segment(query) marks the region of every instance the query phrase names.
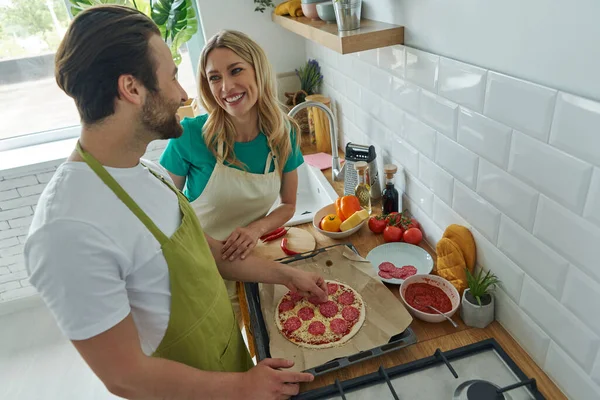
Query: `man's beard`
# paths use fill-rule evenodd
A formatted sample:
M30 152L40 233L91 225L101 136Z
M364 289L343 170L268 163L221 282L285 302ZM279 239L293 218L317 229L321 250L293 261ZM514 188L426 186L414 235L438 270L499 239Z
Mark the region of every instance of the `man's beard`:
M183 129L176 117L176 112L180 106L180 102L171 102L156 92L147 97L142 109L141 116L141 122L144 130L144 134L151 134L156 139L168 139L181 137Z

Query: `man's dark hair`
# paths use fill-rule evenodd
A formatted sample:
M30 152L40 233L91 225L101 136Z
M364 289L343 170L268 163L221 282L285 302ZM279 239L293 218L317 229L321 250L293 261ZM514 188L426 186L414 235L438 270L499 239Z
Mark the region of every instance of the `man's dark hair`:
M74 99L83 124L90 124L100 121L114 113L114 102L118 95L118 80L121 75L130 74L140 81L149 91L157 91L156 67L149 48L149 41L153 34L160 35L160 31L154 22L144 14L134 9L121 6L107 5L88 8L76 16L70 25L56 53L55 60L55 75L58 86L68 95Z

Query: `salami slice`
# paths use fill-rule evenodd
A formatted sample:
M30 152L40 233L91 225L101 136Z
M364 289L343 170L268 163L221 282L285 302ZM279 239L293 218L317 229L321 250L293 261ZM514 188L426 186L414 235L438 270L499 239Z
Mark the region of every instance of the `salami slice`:
M417 268L411 265L406 265L401 268L401 269L404 273L404 277L401 279L405 279L417 273Z
M316 321L310 324L308 328L308 332L311 334L316 336L324 334L326 329L325 325L322 322Z
M290 295L292 301L296 303L304 298L300 293L296 292L291 292Z
M306 321L311 320L314 316L314 312L312 308L308 307L303 307L298 311L298 315L302 320Z
M332 295L336 293L338 290L339 289L339 285L334 283L327 283L328 293L328 295Z
M381 277L385 279L393 279L393 277L391 273L384 271L379 271L378 274Z
M404 276L405 274L403 270L399 268L398 268L391 272L392 277L396 279L404 279Z
M302 326L302 322L299 318L294 316L295 317L291 317L285 321L283 326L286 331L290 333L298 329Z
M379 266L379 270L382 271L387 272L391 272L395 270L396 268L394 264L390 262L382 262Z
M281 302L279 306L279 310L280 312L284 312L292 310L295 307L295 303L293 301L289 300L285 300Z
M328 318L334 317L338 312L338 307L336 303L332 301L327 301L326 303L319 305L319 310L322 315Z
M339 296L338 301L340 303L345 305L349 305L354 303L355 299L354 294L351 292L344 292L343 294Z
M352 306L345 306L343 310L342 311L342 317L347 321L351 322L356 320L359 316L359 310Z
M337 334L344 334L347 332L348 328L348 324L345 320L340 318L335 318L337 319L333 319L330 323L330 327L333 332Z

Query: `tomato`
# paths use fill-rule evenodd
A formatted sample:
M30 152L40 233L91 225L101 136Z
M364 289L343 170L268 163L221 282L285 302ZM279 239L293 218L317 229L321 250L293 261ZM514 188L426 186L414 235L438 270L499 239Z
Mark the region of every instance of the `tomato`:
M355 212L362 210L360 203L357 197L353 195L342 196L340 204L341 204L341 210L343 214L346 219L351 217Z
M387 223L387 221L385 217L377 216L371 216L369 220L368 225L370 230L375 233L382 233L386 227Z
M403 237L405 242L415 245L418 245L422 240L422 233L420 229L416 228L412 227L414 228L410 228L405 231Z
M384 229L383 233L384 241L387 242L400 242L402 238L403 232L402 228L393 225L389 225Z
M329 214L324 217L321 221L320 226L322 230L330 232L339 232L340 230L340 226L342 222L338 217L336 214Z
M404 218L403 221L402 225L405 230L407 230L413 228L420 228L420 224L418 222L415 218Z
M335 202L336 215L338 216L338 217L342 222L345 221L346 217L344 215L341 210L341 203L342 197L338 197Z
M391 212L391 213L387 215L386 220L387 224L390 225L400 225L401 217L402 219L402 214L400 214L397 212Z

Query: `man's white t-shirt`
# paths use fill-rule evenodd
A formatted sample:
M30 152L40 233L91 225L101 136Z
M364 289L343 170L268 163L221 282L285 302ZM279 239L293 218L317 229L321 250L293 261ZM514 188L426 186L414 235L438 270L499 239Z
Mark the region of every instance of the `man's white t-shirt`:
M59 167L40 198L25 246L24 255L31 282L54 315L62 331L70 340L85 340L112 328L131 313L137 328L144 353L150 355L156 350L166 331L170 313L170 291L168 267L158 242L147 228L95 173L85 162L66 162ZM182 222L177 197L170 188L152 174L145 165L169 179L167 171L153 162L142 160L135 168L105 168L164 234L170 238Z

